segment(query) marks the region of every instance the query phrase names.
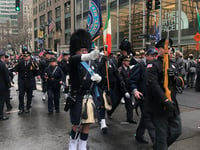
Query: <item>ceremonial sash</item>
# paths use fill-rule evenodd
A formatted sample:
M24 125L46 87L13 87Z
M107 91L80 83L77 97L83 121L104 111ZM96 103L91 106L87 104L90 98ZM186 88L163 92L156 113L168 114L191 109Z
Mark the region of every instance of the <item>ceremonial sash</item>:
M82 66L88 71L91 76L93 76L95 73L86 62L81 62ZM98 89L96 85L94 85L95 96L98 97L100 96Z

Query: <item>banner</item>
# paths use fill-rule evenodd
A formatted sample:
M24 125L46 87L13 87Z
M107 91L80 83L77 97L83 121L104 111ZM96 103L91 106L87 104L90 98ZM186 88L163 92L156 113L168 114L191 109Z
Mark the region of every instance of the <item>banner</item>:
M100 1L98 0L92 0L89 7L89 12L87 20L87 30L89 31L91 35L92 41L94 41L99 38L100 34L100 31L102 27L102 19L101 12Z

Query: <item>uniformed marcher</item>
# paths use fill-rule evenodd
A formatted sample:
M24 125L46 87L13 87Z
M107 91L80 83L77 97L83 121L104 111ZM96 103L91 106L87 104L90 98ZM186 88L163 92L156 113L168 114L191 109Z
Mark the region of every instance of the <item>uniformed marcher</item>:
M54 110L54 106L55 108L56 113L59 113L60 111L59 103L60 95L60 89L62 84L63 86L64 82L64 75L62 69L57 65L57 61L55 57L54 59L53 56L50 60L50 64L49 65L44 71L45 78L47 83L47 87L48 103L48 110L49 114L52 114Z
M94 60L98 58L99 56L99 50L94 50L87 54L83 52L86 51L90 50L91 46L91 37L89 32L83 29L80 29L75 32L72 35L70 39L70 56L71 54L70 61L70 76L71 90L71 94L76 100L75 104L70 108L70 119L73 126L72 127L71 133L70 135L69 150L86 150L90 123L84 123L83 120L82 108L84 95L92 94L91 93L91 87L94 83L98 83L101 81L101 77L96 73L94 73L91 77L90 74L83 66L80 62L83 61L86 63L90 60Z
M164 76L163 63L165 39L161 39L156 45L156 48L158 48L158 59L154 61L147 65L146 79L147 95L147 99L148 111L151 115L152 120L155 127L156 135L154 147L154 150L167 150L170 145L179 137L182 131L181 125L180 112L177 100L176 99L176 92L177 94L176 86L183 86L183 82L182 78L178 75L178 70L177 66L174 62L170 61L169 63L168 76L168 80L169 82L168 87L171 92L170 97L171 95L171 101L167 96L169 95L165 95L164 84ZM169 45L172 46L172 42L173 41L169 40Z
M131 93L130 86L128 82L130 77L131 68L130 67L130 63L131 59L130 56L123 56L121 60L122 60L122 66L118 68L120 75L121 75L125 85L126 90L124 94L122 90L121 93L121 94L119 98L124 98L125 102L126 114L127 118L126 121L130 123L134 123L136 124L137 122L133 120L133 106L131 96L130 97Z
M46 101L46 97L47 87L46 79L43 77L45 77L44 74L44 70L49 66L50 60L52 56L52 51L49 50L47 51L43 54L45 57L46 58L41 58L39 63L39 67L41 79L42 87L43 96L42 97L42 101Z
M131 70L130 75L129 82L130 92L133 94L136 101L135 103L136 113L138 105L140 107L141 115L140 122L136 130L136 135L135 137L138 142L146 144L149 142L144 139L144 135L146 128L148 132L152 142L153 144L155 140L155 128L153 124L150 116L145 110L145 102L147 98L146 96L145 79L145 73L147 64L149 63L156 58L157 52L154 48L149 48L146 53L145 57L142 59L146 61L141 61L141 62L136 64L134 68Z
M39 68L37 63L31 59L31 53L28 51L24 51L23 55L23 59L19 61L17 65L11 70L18 73L18 78L19 96L19 110L18 114L20 115L25 112L28 113L30 112L30 110L32 102L32 98L33 90L35 86L35 76L39 75ZM25 110L24 102L24 98L26 92L27 98L26 108Z
M7 69L8 67L9 75L10 81L13 82L12 79L13 81L14 76L12 72L12 71L9 70L10 68L11 70L11 64L9 60L9 56L7 53L5 56L5 61L4 61L6 65ZM12 110L12 106L10 102L10 98L11 99L13 98L10 96L10 92L11 92L9 87L8 92L8 93L5 103L6 103L7 111L8 112Z
M69 89L69 60L70 56L69 52L63 52L62 55L62 59L58 64L62 70L64 74L65 80L64 78L65 84L64 94L65 93L67 93Z
M4 104L6 100L8 93L9 89L11 86L10 82L9 73L7 68L4 62L5 58L5 52L2 50L0 50L0 73L1 71L0 76L0 121L2 120L6 120L9 118L3 115L5 114L3 113L4 109Z

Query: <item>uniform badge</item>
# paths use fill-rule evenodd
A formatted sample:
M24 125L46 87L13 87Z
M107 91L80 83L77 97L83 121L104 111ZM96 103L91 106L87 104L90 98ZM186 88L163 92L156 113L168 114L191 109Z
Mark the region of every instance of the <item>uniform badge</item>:
M152 68L152 64L148 64L147 67L148 68Z

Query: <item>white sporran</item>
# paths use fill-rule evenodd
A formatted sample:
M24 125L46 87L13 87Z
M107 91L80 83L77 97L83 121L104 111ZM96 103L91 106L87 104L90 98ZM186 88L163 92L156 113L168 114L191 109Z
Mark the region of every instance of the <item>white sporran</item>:
M93 97L90 95L85 95L83 99L82 106L82 112L81 123L84 124L91 124L96 122L96 116L95 112L96 114L96 109L95 105L93 101Z

